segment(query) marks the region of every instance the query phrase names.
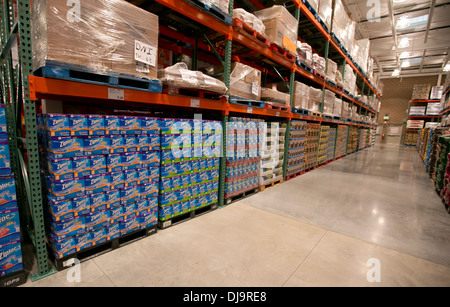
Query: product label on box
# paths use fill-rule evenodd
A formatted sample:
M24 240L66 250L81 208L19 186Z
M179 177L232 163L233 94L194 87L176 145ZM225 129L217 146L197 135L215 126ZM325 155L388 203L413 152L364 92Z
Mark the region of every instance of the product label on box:
M0 211L0 243L17 239L20 239L20 226L18 209Z
M17 199L15 186L15 182L13 177L9 178L6 178L0 179L0 211L3 210L7 210L16 209L17 207Z
M83 177L91 175L91 170L90 159L87 157L76 157L72 159L72 165L74 176L75 177Z
M70 116L69 114L69 119L70 135L73 136L86 136L89 134L87 117L84 115L75 115L71 114Z
M135 60L138 62L144 63L154 67L156 66L157 48L148 44L135 40Z
M22 257L21 244L20 240L16 240L0 245L0 277L23 269L23 262Z

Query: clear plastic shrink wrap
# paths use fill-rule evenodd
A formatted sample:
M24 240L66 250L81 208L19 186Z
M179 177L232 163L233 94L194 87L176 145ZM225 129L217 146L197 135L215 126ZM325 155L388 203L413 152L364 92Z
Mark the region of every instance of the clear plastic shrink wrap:
M322 101L322 97L323 93L321 89L317 89L312 87L310 87L309 98L309 105L308 110L312 111L313 112L320 112L320 105Z
M261 100L279 104L289 106L290 102L290 95L286 93L278 91L275 87L271 88L263 87L261 89Z
M257 100L261 100L261 73L259 70L244 64L237 62L233 62L231 67L230 84L230 94L245 98Z
M80 0L71 6L67 6L67 1L55 0L33 0L31 20L33 56L33 69L36 70L41 67L56 65L70 68L81 67L88 70L113 72L150 79L157 79L158 25L158 16L144 10L123 0Z
M158 78L162 81L163 85L176 88L188 88L195 89L206 90L218 93L224 95L229 91L223 82L219 80L204 74L199 71L192 71L187 69L187 65L181 62L176 64L158 72Z
M233 17L239 19L259 33L265 35L265 27L263 22L257 17L255 15L248 12L243 9L239 8L233 10Z
M327 59L326 77L331 81L335 83L336 81L337 63L331 60L332 59Z
M324 76L325 76L326 63L325 58L322 57L316 53L314 53L313 56L313 66L312 68L318 73Z
M355 36L356 22L350 19L345 9L341 0L335 0L332 27L331 31L334 33L344 47L349 53L351 50L353 45L353 41Z
M208 7L215 6L223 12L228 14L229 10L229 0L198 0L207 6Z
M307 110L309 106L309 98L310 86L307 85L297 81L295 81L294 84L294 106L297 108Z
M319 3L319 7L318 14L322 21L323 21L329 30L331 27L331 21L333 9L332 11L332 5L333 1L331 0L320 0Z
M341 117L342 115L343 102L341 98L336 97L334 102L333 113L336 117L337 116Z
M258 11L253 12L264 24L266 29L265 33L268 38L271 42L283 47L292 52L292 54L296 54L296 46L298 30L298 23L295 17L290 14L288 10L284 7L279 5L275 5L270 8L265 9Z
M323 109L323 113L325 114L332 115L335 101L335 94L331 91L327 89L325 89L324 98Z

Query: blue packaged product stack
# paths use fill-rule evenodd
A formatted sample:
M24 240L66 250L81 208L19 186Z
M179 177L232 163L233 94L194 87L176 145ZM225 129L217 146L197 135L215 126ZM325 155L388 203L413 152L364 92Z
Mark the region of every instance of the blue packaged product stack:
M230 121L227 128L227 141L226 139L227 152L225 194L225 199L237 195L258 187L259 181L259 165L261 160L259 144L263 144L264 134L264 121L260 119L256 119L235 117L230 117Z
M16 191L15 180L10 168L9 155L9 146L8 142L5 112L4 105L0 105L0 149L2 158L0 168L0 278L9 274L23 270L23 266L21 242L21 232L19 214Z
M159 189L160 153L160 131L158 118L105 115L82 115L47 114L38 116L38 130L43 184L46 188L45 211L50 244L56 258L60 259L79 251L108 241L138 230L156 226L158 217L157 205ZM59 123L54 119L63 119Z
M159 193L159 220L164 221L199 208L217 203L218 199L219 169L222 141L222 123L218 121L209 121L182 119L161 119L161 165Z

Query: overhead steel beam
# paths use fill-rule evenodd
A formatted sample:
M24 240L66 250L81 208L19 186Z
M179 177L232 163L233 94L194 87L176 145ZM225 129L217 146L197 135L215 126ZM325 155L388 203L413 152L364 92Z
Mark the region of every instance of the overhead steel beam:
M394 13L392 0L388 0L388 6L390 19L392 35L394 41L395 51L397 48L397 38L396 27L394 17Z
M377 67L379 71L379 72L383 73L383 70L379 62L378 57L379 56L375 56L374 59L377 65Z
M421 73L423 68L424 61L426 53L426 49L423 50L422 58L419 70L419 73Z
M429 12L427 24L425 36L424 42L426 45L427 41L429 32L431 24L434 11L436 0L432 0L431 6Z

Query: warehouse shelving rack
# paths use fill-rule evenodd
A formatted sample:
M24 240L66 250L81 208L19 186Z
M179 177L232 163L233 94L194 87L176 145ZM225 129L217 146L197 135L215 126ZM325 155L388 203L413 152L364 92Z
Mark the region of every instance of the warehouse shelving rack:
M36 100L49 99L79 102L107 102L121 106L125 100L128 104L180 108L194 110L210 110L220 113L224 128L231 114L239 114L243 116L251 116L277 118L287 121L286 137L289 137L289 124L292 119L306 120L318 123L339 124L368 128L373 125L270 109L254 108L211 100L161 94L122 88L124 95L122 100L112 99L108 94L108 86L89 84L33 76L29 0L17 0L17 10L14 11L13 0L3 0L0 8L1 34L1 44L2 94L6 107L12 168L17 180L18 199L21 205L22 225L36 249L37 271L30 276L33 281L54 273L55 269L48 260L45 233L36 126ZM162 25L159 34L190 43L194 48L176 46L162 42L162 47L187 53L195 59L205 57L224 66L223 78L225 85L230 86L231 61L240 61L245 64L251 63L232 52L233 43L242 45L277 65L284 76L274 67L275 73L267 65L262 67L262 71L273 78L279 77L288 85L292 107L293 101L293 86L295 78L301 78L323 89L327 88L339 96L357 106L360 111L375 117L378 112L311 73L299 67L293 62L250 39L225 22L217 19L187 0L154 0L159 4L180 14L193 22L200 24L222 36L225 42L223 50L217 48L206 37L206 43L198 36L191 38ZM378 92L345 52L308 8L306 1L294 0L285 3L286 8L293 6L294 16L299 20L303 14L325 41L325 59L327 59L329 49L333 49L344 63L358 74L363 92L365 86L368 94L382 99ZM219 207L224 205L225 172L226 160L221 157L219 185ZM255 0L242 1L238 4L259 9L273 5L271 1L266 6ZM17 60L13 60L11 48L19 37ZM234 0L230 0L229 15L233 17ZM285 159L286 163L289 142L285 141ZM143 4L144 1L128 1L134 4ZM226 129L223 129L223 137L226 138ZM223 145L223 157L226 153L226 149ZM286 177L286 165L284 165L284 177Z

